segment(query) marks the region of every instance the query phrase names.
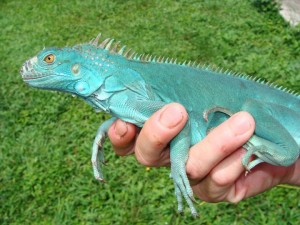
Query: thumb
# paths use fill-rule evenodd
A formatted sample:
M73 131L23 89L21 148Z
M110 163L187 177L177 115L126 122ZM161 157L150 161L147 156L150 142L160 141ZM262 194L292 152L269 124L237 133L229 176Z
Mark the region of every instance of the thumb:
M117 155L122 156L133 154L134 150L134 146L136 137L137 129L135 125L128 123L125 122L119 119L112 124L108 131L108 136Z
M139 162L144 165L151 166L164 166L169 165L170 161L169 156L170 155L168 145L171 140L179 133L184 126L188 118L188 114L183 106L177 103L172 103L165 106L152 115L146 122L137 139L135 149L136 157Z

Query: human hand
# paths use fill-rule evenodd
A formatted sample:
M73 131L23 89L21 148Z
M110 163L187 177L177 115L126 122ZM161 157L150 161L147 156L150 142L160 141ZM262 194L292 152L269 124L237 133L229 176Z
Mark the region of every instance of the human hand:
M264 163L258 165L246 176L241 161L246 151L240 147L251 137L254 130L255 123L251 115L245 112L241 112L234 115L212 131L199 143L191 147L186 167L187 173L191 183L194 193L201 199L210 202L228 201L229 202L237 202L248 197L256 195L280 183L286 183L300 185L300 159L290 167L279 167ZM145 124L140 133L134 125L118 120L114 124L110 129L108 133L117 155L124 155L135 154L138 161L143 164L149 166L167 166L170 164L168 143L184 126L188 116L184 108L180 104L173 103L164 107L153 115Z

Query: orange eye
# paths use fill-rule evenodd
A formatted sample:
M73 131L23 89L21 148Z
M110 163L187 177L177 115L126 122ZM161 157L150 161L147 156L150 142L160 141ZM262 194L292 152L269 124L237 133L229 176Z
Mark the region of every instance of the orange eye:
M52 54L50 54L48 55L44 58L44 61L47 63L53 63L55 58L56 57Z

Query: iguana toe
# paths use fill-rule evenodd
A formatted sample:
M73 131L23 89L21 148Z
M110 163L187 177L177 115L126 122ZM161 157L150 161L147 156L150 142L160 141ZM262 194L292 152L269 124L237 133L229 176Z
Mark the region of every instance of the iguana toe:
M183 209L183 206L182 195L188 204L190 209L193 216L198 216L198 214L193 204L196 200L194 199L193 192L186 174L185 170L185 166L184 165L182 166L173 166L171 171L171 175L174 181L175 190L175 194L178 202L178 212L182 213Z

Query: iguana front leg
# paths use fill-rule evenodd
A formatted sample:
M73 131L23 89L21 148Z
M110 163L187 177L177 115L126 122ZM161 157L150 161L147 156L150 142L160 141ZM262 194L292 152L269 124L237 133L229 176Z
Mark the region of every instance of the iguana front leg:
M107 132L110 127L115 120L117 119L116 117L112 117L101 124L97 131L93 144L92 149L92 155L91 159L94 176L97 180L104 182L105 182L103 174L101 170L100 163L105 164L104 155L104 151L103 153L102 147L106 137L107 137Z

